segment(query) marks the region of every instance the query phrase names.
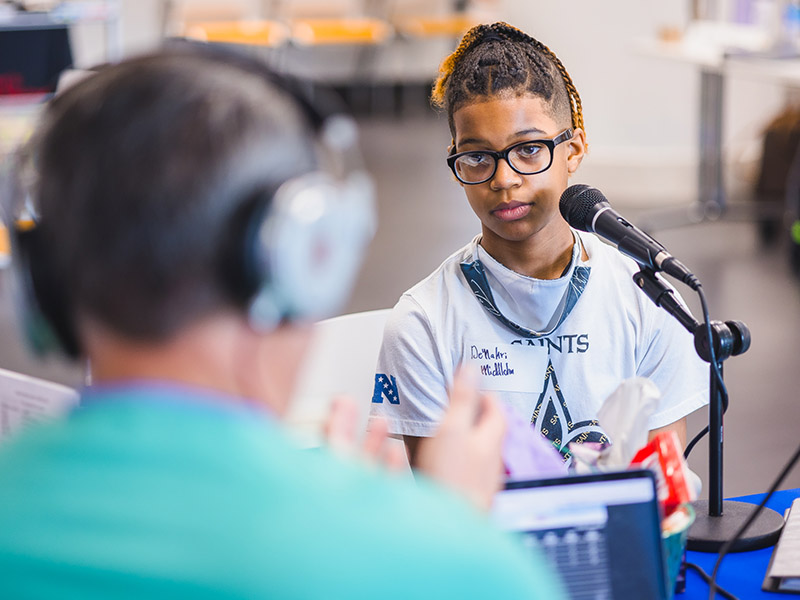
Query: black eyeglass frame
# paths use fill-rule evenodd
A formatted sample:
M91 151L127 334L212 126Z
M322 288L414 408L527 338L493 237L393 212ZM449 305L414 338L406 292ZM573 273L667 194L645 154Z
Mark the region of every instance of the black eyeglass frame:
M454 154L447 157L447 163L455 176L460 182L466 185L477 185L485 183L489 181L495 176L498 164L500 159L504 159L512 170L521 175L532 175L544 172L552 166L554 151L555 147L565 141L572 139L573 135L573 128L568 128L563 131L552 138L548 139L542 139L528 140L516 143L500 151L482 150L472 150ZM521 146L535 143L544 144L549 150L549 160L547 166L536 171L530 172L524 172L515 167L508 158L511 151ZM464 181L458 174L455 164L458 158L474 153L484 154L494 158L494 168L488 177L480 181Z

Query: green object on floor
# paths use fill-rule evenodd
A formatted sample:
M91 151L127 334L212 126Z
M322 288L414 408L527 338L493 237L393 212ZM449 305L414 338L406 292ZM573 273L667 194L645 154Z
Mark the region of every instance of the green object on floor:
M793 222L791 229L791 237L794 243L800 245L800 219Z

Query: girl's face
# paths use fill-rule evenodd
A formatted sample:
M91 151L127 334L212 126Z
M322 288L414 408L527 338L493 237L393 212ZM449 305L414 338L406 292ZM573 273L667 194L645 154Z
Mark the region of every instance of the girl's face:
M485 183L474 185L463 185L470 205L482 223L483 236L482 245L489 250L498 244L521 243L536 239L544 240L565 235L569 230L559 211L558 204L561 195L568 185L569 176L577 170L585 152L585 134L578 128L571 139L554 147L552 165L548 170L534 175L522 175L514 171L505 160L499 159L495 176ZM515 143L532 140L553 138L564 130L568 125L557 123L543 100L532 95L518 96L507 95L495 97L463 106L453 114L456 151L487 150L500 151Z

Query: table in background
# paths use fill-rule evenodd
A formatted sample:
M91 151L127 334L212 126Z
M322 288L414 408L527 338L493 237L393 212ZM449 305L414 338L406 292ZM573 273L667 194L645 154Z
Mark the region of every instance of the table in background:
M718 584L742 600L764 599L775 600L796 598L791 594L779 594L761 591L761 587L774 546L759 550L729 554L723 559L718 575ZM708 599L709 587L696 572L687 568L685 593L676 595L675 600ZM800 488L776 492L766 505L782 515L795 498L800 497ZM719 554L688 551L686 561L700 566L710 575ZM763 499L765 494L757 494L734 499L757 504ZM722 598L718 593L717 598Z
M690 64L700 72L700 83L698 134L698 200L687 207L679 209L655 210L640 218L640 226L649 231L715 220L726 216L743 217L756 220L779 216L784 208L779 205L741 203L731 206L728 202L724 179L723 133L725 102L725 80L732 76L775 83L790 88L800 88L800 55L796 49L792 58L766 50L767 38L753 28L724 23L700 22L691 25L681 40L665 41L648 38L638 39L635 44L638 53L645 56Z

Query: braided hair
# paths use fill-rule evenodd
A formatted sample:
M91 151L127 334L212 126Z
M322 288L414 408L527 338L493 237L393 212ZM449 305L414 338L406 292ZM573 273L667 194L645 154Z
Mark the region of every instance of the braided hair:
M465 34L456 50L441 63L437 80L434 84L431 98L434 105L447 111L451 131L455 137L453 115L458 109L477 98L485 98L506 91L522 94L527 93L542 98L552 108L555 119L570 119L572 127L584 129L581 99L569 74L560 60L547 46L520 30L504 22L498 22L490 25L482 24L474 27Z

